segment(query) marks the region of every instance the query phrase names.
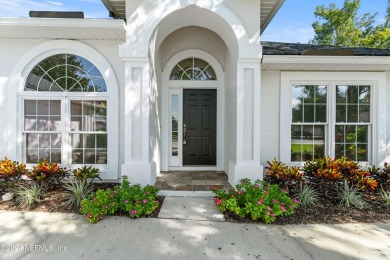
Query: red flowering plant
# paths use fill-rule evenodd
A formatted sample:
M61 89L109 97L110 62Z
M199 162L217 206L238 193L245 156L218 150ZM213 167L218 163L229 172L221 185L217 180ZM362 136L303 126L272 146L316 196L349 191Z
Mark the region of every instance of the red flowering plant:
M267 223L271 223L275 221L278 216L287 216L294 213L294 209L298 207L298 200L289 198L287 189L282 189L277 185L258 180L253 183L247 179L243 179L236 187L228 190L213 188L213 192L216 196L214 201L220 211L228 213L232 213L242 218L250 218L253 220L261 219Z
M81 202L81 213L85 214L89 222L95 223L103 219L105 215L112 215L116 213L128 214L130 218L138 218L142 216L147 216L153 213L154 210L158 207L159 203L157 199L158 188L151 186L147 186L143 188L139 185L130 185L127 176L123 176L122 183L113 190L99 190L88 198Z
M117 209L117 203L115 197L115 193L108 189L106 190L100 189L93 194L92 193L89 199L84 199L81 203L81 208L80 212L86 215L87 219L90 223L95 223L99 221L103 220L106 215L111 215L115 213Z
M62 180L68 177L69 177L69 172L66 168L60 167L60 165L56 163L49 163L49 162L45 160L46 161L40 162L35 166L34 166L32 170L27 173L27 176L34 181L38 183L41 183L45 189L46 190L51 190L56 186L60 184Z
M7 191L14 188L19 181L22 175L26 174L28 171L25 164L10 160L6 157L4 159L0 161L0 187L3 191Z

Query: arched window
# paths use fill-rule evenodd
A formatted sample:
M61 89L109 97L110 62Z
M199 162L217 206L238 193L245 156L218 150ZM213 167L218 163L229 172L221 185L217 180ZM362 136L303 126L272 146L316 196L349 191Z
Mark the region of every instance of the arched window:
M23 140L23 156L25 162L33 164L39 161L47 160L65 165L81 165L85 164L94 165L107 165L109 136L108 129L108 102L109 96L105 80L101 73L91 62L84 58L73 54L56 54L41 61L32 69L27 78L22 96L23 114L24 119L22 128Z
M55 91L60 92L64 91L75 92L106 92L107 90L105 82L101 73L93 64L84 58L76 55L66 54L60 54L52 56L45 59L35 66L28 76L24 91Z
M190 58L182 61L177 64L174 68L171 73L170 80L217 80L216 74L212 66L205 61L197 58Z

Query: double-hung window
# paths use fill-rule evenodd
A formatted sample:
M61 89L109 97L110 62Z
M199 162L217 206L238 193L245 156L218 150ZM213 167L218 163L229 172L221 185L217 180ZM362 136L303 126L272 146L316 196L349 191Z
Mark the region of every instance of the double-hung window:
M367 163L372 163L375 156L375 145L374 141L378 138L375 134L374 115L375 109L373 105L374 90L378 84L374 76L367 73L366 78L372 78L368 80L361 75L354 73L282 73L281 110L280 132L281 136L281 160L295 164L300 164L306 161L329 156L337 158L346 157L351 160Z
M88 164L104 166L108 164L108 145L109 141L107 116L108 116L109 97L105 81L101 73L91 62L80 56L69 54L57 54L41 61L32 69L27 78L24 90L21 94L21 101L23 122L21 127L23 144L22 149L23 161L29 164L34 164L40 161L46 160L69 166Z

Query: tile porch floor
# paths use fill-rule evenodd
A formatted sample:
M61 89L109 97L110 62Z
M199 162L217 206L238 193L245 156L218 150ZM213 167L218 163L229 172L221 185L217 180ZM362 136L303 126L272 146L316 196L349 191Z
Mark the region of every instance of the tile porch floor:
M161 190L172 191L211 191L215 185L218 188L229 188L230 186L228 181L228 177L225 172L215 171L194 171L188 172L174 171L169 172L161 172L156 181L155 186Z

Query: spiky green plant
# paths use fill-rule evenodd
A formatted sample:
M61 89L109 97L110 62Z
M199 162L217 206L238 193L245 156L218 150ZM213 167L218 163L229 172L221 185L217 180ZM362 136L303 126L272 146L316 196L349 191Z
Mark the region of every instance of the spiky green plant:
M86 180L74 180L69 183L64 184L64 187L66 191L66 195L64 199L64 204L68 206L74 207L75 206L79 207L82 200L88 197L89 194L93 191L90 183Z
M300 191L299 196L300 205L304 207L313 206L318 202L319 198L319 192L314 188L310 186L304 185L306 186L301 187Z
M390 191L387 192L382 188L380 192L380 194L383 200L387 206L390 206Z
M359 209L363 209L366 205L366 203L363 198L361 193L356 189L352 188L350 188L347 181L345 180L344 184L344 188L338 190L338 195L340 199L340 204L346 207L351 207L351 206L355 207Z
M17 186L15 193L16 193L16 202L19 206L26 207L31 207L36 203L38 204L44 192L44 190L40 184L33 182L29 183L31 184Z

